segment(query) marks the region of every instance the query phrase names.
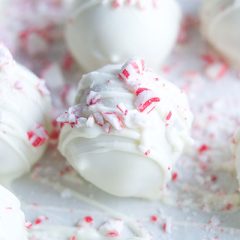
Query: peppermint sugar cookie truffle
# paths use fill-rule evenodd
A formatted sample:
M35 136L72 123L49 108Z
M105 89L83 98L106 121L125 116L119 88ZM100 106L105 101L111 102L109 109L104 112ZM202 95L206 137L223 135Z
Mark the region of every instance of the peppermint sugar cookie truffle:
M75 0L70 15L69 20L66 25L66 39L69 47L73 55L85 71L91 71L101 67L107 64L112 64L121 63L134 56L140 56L146 59L152 68L158 71L164 61L171 51L176 41L178 35L181 18L181 12L179 6L175 0L120 0Z
M47 134L49 120L48 117L51 105L50 97L44 81L39 79L28 70L14 61L9 51L2 45L0 45L0 166L0 182L9 181L20 176L30 170L31 166L41 157L47 145L48 133Z
M240 32L240 1L236 0L204 0L201 11L201 24L202 32L204 36L211 45L229 62L234 65L238 68L240 68Z
M1 186L0 187L0 240L27 240L27 232L25 226L25 218L23 213L20 208L20 203L18 199L11 193L7 190Z
M192 120L192 116L186 96L173 84L145 68L143 60L131 60L123 65L109 65L83 76L80 82L76 99L76 104L57 119L62 125L59 144L59 150L79 173L84 178L101 189L111 194L124 197L158 198L171 176L172 167L182 152L187 143L191 142L190 131Z

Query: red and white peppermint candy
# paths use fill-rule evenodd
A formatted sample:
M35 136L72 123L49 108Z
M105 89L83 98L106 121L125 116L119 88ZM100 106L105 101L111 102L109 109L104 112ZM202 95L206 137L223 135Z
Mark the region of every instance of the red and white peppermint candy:
M34 225L39 225L48 220L48 217L46 216L41 216L37 217L34 221Z
M122 220L118 219L113 219L108 221L102 225L100 226L99 231L102 234L107 237L116 238L120 237L123 231L124 224Z
M74 127L80 128L86 126L88 119L83 117L81 117L77 119L76 122L77 123L71 123L73 124L70 123L71 126L76 126ZM90 124L90 121L87 123Z
M228 71L229 69L228 65L226 63L222 62L217 62L212 64L211 64L206 67L205 72L207 77L213 80L218 80L224 77Z
M86 102L88 106L98 104L96 103L100 102L101 98L100 94L96 92L92 91L90 91L87 97Z
M122 103L119 103L117 106L117 108L122 114L126 116L128 114L128 110L126 106Z
M101 113L99 112L95 112L97 113L93 113L93 116L97 125L100 125L98 126L103 127L104 123L105 123L104 120L104 119Z
M144 60L140 59L136 60L131 60L126 63L122 68L119 74L119 78L127 83L130 87L138 84L138 81L141 76L144 72L145 68L145 65Z
M124 126L124 124L123 120L121 116L115 112L103 112L102 114L104 119L113 127L117 130L121 130Z
M27 132L28 139L33 147L39 147L46 143L46 142L48 139L48 133L46 129L41 125L38 125L36 128Z
M152 111L152 110L158 105L156 104L160 102L160 98L156 96L156 95L152 90L145 88L138 88L136 92L137 97L135 101L135 105L137 108L139 112L143 112L147 111L148 113Z
M65 124L70 124L71 126L75 126L73 125L78 124L78 123L77 119L78 120L75 114L71 112L68 111L58 117L57 120L58 122L62 124L62 126Z

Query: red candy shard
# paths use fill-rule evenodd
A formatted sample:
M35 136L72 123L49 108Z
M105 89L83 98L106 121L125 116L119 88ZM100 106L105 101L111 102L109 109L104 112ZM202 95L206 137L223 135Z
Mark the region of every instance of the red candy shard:
M136 81L138 79L139 75L142 75L144 71L145 67L144 62L144 60L133 60L135 59L128 61L122 68L119 74L119 78L127 83L129 83L129 80L134 81Z
M153 222L157 222L158 221L158 217L156 215L152 215L150 218L150 221Z
M89 216L85 216L84 219L85 222L88 223L93 223L94 220L93 217Z
M150 92L150 89L146 88L138 88L135 93L136 95L137 96L143 92L144 91L148 91L149 90Z
M172 175L172 180L173 182L177 181L178 177L178 173L177 172L173 172Z
M166 121L169 121L170 120L172 116L172 112L170 111L166 117Z
M200 154L205 152L209 150L209 146L205 144L201 145L198 149L198 151Z

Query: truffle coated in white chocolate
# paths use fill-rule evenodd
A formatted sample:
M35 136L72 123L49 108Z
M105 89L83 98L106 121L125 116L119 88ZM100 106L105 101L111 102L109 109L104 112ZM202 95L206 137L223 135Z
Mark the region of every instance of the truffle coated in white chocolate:
M190 139L190 132L192 117L185 94L178 89L175 85L146 69L142 60L132 60L123 65L109 65L103 68L83 76L79 84L76 106L72 107L58 119L63 125L61 132L59 144L59 150L84 178L106 192L123 197L158 198L170 178L173 165Z
M66 28L66 39L69 47L73 55L79 63L82 68L87 72L102 67L107 64L112 64L121 63L135 56L142 56L149 64L153 68L159 72L161 65L171 51L176 41L178 35L181 17L181 12L176 0L137 0L128 1L122 0L115 1L111 0L75 0Z
M25 218L23 213L20 208L20 203L18 199L11 193L7 190L1 186L0 187L0 240L27 240L27 232L25 226Z
M1 166L0 171L0 182L10 181L20 176L29 171L31 167L42 155L46 147L48 138L47 131L49 128L49 115L51 104L49 93L45 85L44 81L39 79L28 70L14 61L9 51L2 45L0 45L0 162Z
M207 41L229 62L238 68L240 68L240 54L239 56L240 48L240 27L240 1L236 0L210 0L203 0L202 6L200 14L201 22L201 26L202 32Z

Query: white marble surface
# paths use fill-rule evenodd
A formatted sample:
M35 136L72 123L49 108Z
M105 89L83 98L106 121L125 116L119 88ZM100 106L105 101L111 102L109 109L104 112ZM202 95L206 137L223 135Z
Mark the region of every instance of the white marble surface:
M91 204L79 199L68 191L73 189L81 194L129 217L141 222L145 229L153 235L153 239L184 240L236 240L240 238L240 197L236 192L238 187L231 152L231 137L240 122L240 112L239 108L240 98L239 94L240 80L236 71L230 70L219 80L210 79L206 74L206 67L200 56L206 53L208 49L201 36L197 27L189 30L189 39L187 43L177 47L165 66L165 71L168 78L187 91L192 108L195 114L195 123L192 136L196 139L196 145L180 159L177 169L179 180L171 183L169 189L169 195L164 199L171 200L172 204L132 199L121 199L110 196L96 189L79 178L71 170L59 178L59 173L64 167L66 163L56 151L49 150L48 152L30 174L14 182L11 188L22 201L28 219L33 222L40 216L47 216L49 220L44 220L42 226L54 226L59 225L73 227L86 216L90 215L96 220L95 225L97 227L112 216L110 214ZM186 13L197 17L199 0L180 0ZM38 67L32 65L39 60L29 61L29 56L22 54L19 59L38 72ZM169 232L162 231L164 222L171 226ZM54 189L55 183L59 183L63 188L59 192ZM49 231L49 236L39 240L60 239L52 236ZM154 223L149 219L153 215L158 216L158 221ZM205 145L209 148L199 154L199 149ZM81 75L76 71L71 79ZM57 60L53 53L51 60ZM73 75L66 73L66 79ZM75 231L70 227L69 231ZM123 237L119 239L129 239ZM55 99L56 103L60 102Z

